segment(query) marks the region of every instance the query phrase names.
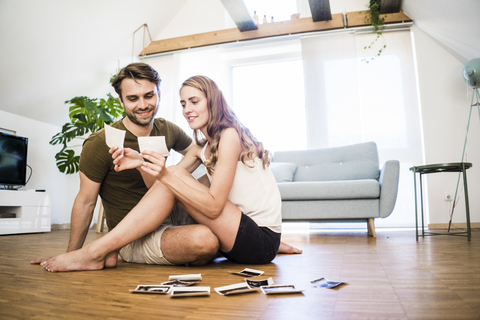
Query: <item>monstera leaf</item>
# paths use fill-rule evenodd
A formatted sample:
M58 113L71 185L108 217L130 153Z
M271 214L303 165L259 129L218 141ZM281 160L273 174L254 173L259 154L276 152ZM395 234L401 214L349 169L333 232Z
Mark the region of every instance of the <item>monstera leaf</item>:
M63 173L70 174L78 173L79 157L72 148L80 146L82 144L77 142L78 145L71 146L70 143L75 140L84 140L88 135L97 131L104 127L105 123L110 124L120 117L124 117L125 113L118 99L109 94L107 99L94 99L83 96L76 97L64 103L70 105L69 114L70 122L64 124L61 132L54 135L49 143L52 145L62 145L62 149L55 156L58 169Z
M78 172L79 164L79 160L80 156L76 156L74 150L68 149L66 149L56 154L55 159L56 157L56 164L60 172L68 174L72 174Z
M53 136L51 141L49 143L53 145L62 144L65 148L69 142L76 138L84 135L89 132L89 130L86 125L84 125L76 123L75 124L71 123L67 123L62 127L62 131Z

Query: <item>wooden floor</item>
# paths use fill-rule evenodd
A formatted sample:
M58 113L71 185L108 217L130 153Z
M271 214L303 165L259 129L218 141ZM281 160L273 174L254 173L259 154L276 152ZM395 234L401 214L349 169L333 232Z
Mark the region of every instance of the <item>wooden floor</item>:
M480 319L480 231L474 229L470 243L466 238L439 236L422 238L416 243L413 230L391 231L377 229L377 238L367 238L366 231L345 231L286 234L283 239L304 249L303 255L279 255L271 264L258 266L234 264L222 259L203 267L170 267L132 264L120 262L117 268L98 271L61 273L48 273L39 266L28 264L31 259L59 253L65 251L69 230L54 231L50 233L0 236L0 319L250 319ZM261 293L253 293L234 296L221 296L212 289L216 287L242 282L242 277L228 273L229 270L237 271L249 267L265 271L264 277L272 277L276 284L293 284L305 290L302 294L268 296ZM210 297L188 297L173 299L165 295L135 294L128 292L139 284L158 284L167 280L169 275L201 272L203 279L199 285L212 287ZM315 288L308 281L320 277L347 282L336 289ZM90 231L87 243L103 235Z

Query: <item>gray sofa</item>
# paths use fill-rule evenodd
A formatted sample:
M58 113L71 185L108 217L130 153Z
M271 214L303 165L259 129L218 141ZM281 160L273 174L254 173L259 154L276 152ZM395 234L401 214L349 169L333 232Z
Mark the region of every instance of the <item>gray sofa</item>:
M399 175L399 163L396 159L387 161L380 171L377 147L374 142L368 142L348 146L324 149L275 152L270 167L276 178L282 199L282 213L283 221L328 222L347 221L351 222L366 221L369 236L375 237L374 218L387 218L392 212L396 203Z

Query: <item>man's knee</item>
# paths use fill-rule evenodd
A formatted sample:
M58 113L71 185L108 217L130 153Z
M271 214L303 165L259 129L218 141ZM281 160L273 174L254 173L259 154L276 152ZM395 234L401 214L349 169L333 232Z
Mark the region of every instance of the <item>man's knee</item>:
M165 230L162 236L161 243L161 250L164 256L170 263L178 265L188 263L194 265L201 265L206 264L216 258L219 247L219 242L217 238L209 228L203 225L187 225L185 226L172 226Z
M219 248L219 243L218 239L214 233L207 227L202 225L198 225L191 237L191 243L193 249L194 247L194 252L197 252L200 257L209 257L214 255L218 252Z

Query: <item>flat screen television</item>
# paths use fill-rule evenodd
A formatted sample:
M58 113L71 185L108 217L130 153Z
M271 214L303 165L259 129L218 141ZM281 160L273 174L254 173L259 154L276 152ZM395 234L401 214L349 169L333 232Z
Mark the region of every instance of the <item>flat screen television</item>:
M20 187L25 186L26 182L27 154L28 144L28 138L18 136L0 132L0 189L16 189Z

